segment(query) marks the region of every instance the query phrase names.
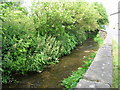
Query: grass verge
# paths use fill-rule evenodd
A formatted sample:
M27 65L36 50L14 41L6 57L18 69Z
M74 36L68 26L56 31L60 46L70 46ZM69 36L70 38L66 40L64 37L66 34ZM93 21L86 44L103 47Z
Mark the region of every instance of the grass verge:
M118 72L120 72L120 66L118 64L118 53L119 55L118 50L120 50L120 45L119 47L117 42L113 40L113 42L111 43L113 43L112 47L113 53L112 51L113 59L113 73L112 71L113 75L112 86L112 88L119 88L120 90L120 83L119 76L120 76Z

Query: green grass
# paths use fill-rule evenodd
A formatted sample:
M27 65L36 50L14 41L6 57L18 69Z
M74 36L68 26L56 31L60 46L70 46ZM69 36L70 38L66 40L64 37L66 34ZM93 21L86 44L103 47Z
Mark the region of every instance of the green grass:
M113 52L112 51L113 59L113 78L112 83L113 81L112 86L114 88L118 88L119 87L120 89L120 83L119 76L120 76L118 72L120 72L120 66L118 64L118 56L119 52L118 54L118 49L120 49L120 46L118 46L117 42L113 40L113 44L112 48Z

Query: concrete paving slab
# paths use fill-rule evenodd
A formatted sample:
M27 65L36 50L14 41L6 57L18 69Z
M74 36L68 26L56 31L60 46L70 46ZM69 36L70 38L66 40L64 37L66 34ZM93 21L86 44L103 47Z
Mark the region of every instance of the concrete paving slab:
M112 41L110 33L108 33L106 39L105 39L103 44L101 48L98 51L92 63L83 77L83 79L79 81L79 82L76 87L77 88L110 88L112 84Z
M98 53L95 58L94 60L88 69L83 78L86 79L98 81L102 81L110 84L111 86L112 82L112 59L111 55L108 55L109 54L111 54L108 50L108 54L107 52L107 55L106 55L102 54L100 54Z
M105 82L100 82L90 81L83 79L81 80L80 81L77 85L76 88L110 88L110 86L109 85L104 83Z

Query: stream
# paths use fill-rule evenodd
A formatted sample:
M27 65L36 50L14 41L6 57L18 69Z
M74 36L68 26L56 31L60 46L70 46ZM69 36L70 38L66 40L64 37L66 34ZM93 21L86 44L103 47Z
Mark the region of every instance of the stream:
M91 39L87 39L82 46L77 46L76 49L72 50L71 54L70 54L66 56L64 56L60 58L60 62L56 64L53 64L49 66L45 69L44 70L43 72L39 73L31 73L21 76L17 78L19 82L17 83L12 83L4 85L3 84L3 88L64 88L64 87L60 85L61 81L65 78L66 78L72 74L72 71L75 71L84 64L83 61L84 60L83 57L86 56L86 57L90 55L90 53L97 51L99 47L98 44Z

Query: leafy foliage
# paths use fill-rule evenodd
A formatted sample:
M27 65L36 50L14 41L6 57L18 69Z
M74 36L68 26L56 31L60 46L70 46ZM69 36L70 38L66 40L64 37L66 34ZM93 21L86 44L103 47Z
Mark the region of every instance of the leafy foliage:
M97 4L99 3L95 2L94 1L93 6L95 9L96 11L97 9L97 11L101 17L101 18L97 20L99 21L97 21L99 25L104 25L109 23L108 18L108 14L107 16L106 11L103 5L101 4L103 3Z
M95 38L94 36L94 41L98 43L98 44L100 48L103 43L103 39L101 38L99 32L96 36Z
M93 58L94 60L95 54L96 53L92 53L89 57L88 59L88 57L84 57L85 61L84 60L84 65L81 67L77 69L79 70L72 72L72 75L67 78L64 79L61 84L62 85L66 88L75 88L80 79L81 79L88 68L92 62Z
M1 3L1 7L0 5L1 11L0 18L3 22L2 29L3 42L2 40L3 48L2 60L3 78L3 83L5 83L9 82L11 77L12 77L12 74L23 74L32 71L38 71L43 69L45 65L51 64L54 62L58 61L58 58L64 55L69 54L70 54L71 50L78 44L82 44L87 37L87 33L85 32L91 31L95 31L95 30L100 28L98 21L101 17L97 10L94 8L92 4L85 2L67 2L69 3L61 2L62 3L56 2L35 2L31 8L31 12L27 12L26 8L20 6L20 3L12 2L4 2L6 3Z
M66 88L75 88L80 79L82 79L82 78L84 74L87 70L91 64L93 60L96 55L96 53L91 53L87 58L86 56L82 59L84 59L84 65L83 63L82 67L78 68L78 70L71 73L73 74L67 78L64 78L64 80L62 80L61 85L65 87ZM99 33L95 36L97 37L94 37L94 39L99 45L100 47L102 45L103 41L104 40L100 38Z

